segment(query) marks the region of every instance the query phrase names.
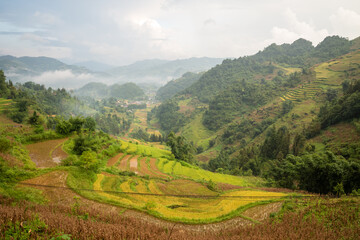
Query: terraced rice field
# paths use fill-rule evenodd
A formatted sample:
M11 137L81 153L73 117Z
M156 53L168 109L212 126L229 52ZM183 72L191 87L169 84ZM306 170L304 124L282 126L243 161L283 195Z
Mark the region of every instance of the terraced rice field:
M109 159L107 166L116 166L123 171L130 171L135 172L136 176L130 177L113 175L105 173L98 174L93 186L97 196L105 201L119 206L141 210L157 217L174 221L190 223L207 223L220 221L237 216L241 213L243 208L250 204L256 204L266 201L272 200L279 201L281 197L285 197L285 193L266 192L248 188L228 188L232 190L221 192L217 192L207 186L207 181L212 181L216 183L222 184L253 187L259 184L254 179L214 173L186 164L183 165L177 161L169 160L170 155L163 155L163 150L137 144L127 143L124 153L120 153L114 157ZM133 155L140 152L143 155ZM162 157L152 157L153 155Z
M110 177L103 174L98 174L97 179L94 184L94 189L100 195L121 206L133 208L145 211L160 218L189 223L212 222L220 221L232 217L237 216L242 208L246 205L260 201L273 200L278 200L286 195L283 193L278 193L244 189L229 191L218 196L218 193L210 190L205 186L199 183L189 180L177 180L169 181L138 178L137 177L129 178L125 181L116 181L116 177ZM180 197L175 195L204 195L208 197ZM112 192L100 192L104 190ZM118 193L111 191L120 191Z
M0 112L4 111L5 110L9 110L13 108L13 101L10 99L8 99L0 98Z
M121 153L117 154L117 155L113 157L108 161L106 166L109 167L114 166L119 160L120 159L123 157L124 153Z
M299 101L311 98L315 96L318 93L329 88L340 88L342 82L346 79L352 78L358 76L360 72L360 51L355 51L340 58L342 59L335 59L328 62L323 63L315 67L314 70L316 74L316 80L306 84L304 84L296 88L291 90L285 95L279 98L283 101L289 100L294 101Z
M62 149L63 142L64 143L67 139L68 138L64 139L59 139L36 143L27 145L26 147L29 152L30 157L32 161L36 164L36 166L40 168L49 167L54 167L58 165L62 159L66 159L67 155Z

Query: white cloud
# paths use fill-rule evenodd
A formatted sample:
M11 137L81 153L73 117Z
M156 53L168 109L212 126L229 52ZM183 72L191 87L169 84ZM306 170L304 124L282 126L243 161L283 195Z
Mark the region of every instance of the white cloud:
M56 88L61 87L65 87L69 89L73 89L78 88L84 85L89 82L97 80L96 79L93 75L89 74L75 74L70 70L66 70L62 71L58 70L57 71L53 71L45 72L38 76L31 77L26 80L31 81L32 81L37 83L47 85L45 86Z
M284 13L285 20L284 23L285 27L274 26L271 30L271 38L264 41L264 47L272 43L282 44L283 43L291 43L299 38L303 38L311 41L315 45L322 41L325 37L329 35L328 29L317 29L313 24L303 21L299 20L295 12L290 9L286 9Z
M332 27L333 34L342 35L340 36L348 37L351 39L358 37L359 37L360 33L360 16L357 12L340 7L337 12L329 17Z

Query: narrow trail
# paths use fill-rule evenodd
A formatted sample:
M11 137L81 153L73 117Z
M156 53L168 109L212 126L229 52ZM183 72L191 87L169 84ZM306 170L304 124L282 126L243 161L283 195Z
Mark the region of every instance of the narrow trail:
M237 229L240 227L248 226L255 223L240 217L237 217L217 223L195 225L191 225L166 221L149 215L142 212L115 206L109 204L101 203L87 199L68 189L62 189L39 187L35 187L43 191L44 196L53 204L65 205L68 206L74 204L77 200L74 198L77 197L80 201L81 206L87 209L95 209L98 211L121 214L121 216L135 219L140 222L152 224L166 228L172 228L177 231L182 232L191 232L196 233L211 232L215 233L226 230ZM54 171L23 182L27 183L49 185L64 187L67 187L66 180L68 173L64 171ZM258 206L247 210L242 214L245 216L250 217L258 221L264 221L270 214L270 213L278 211L281 207L282 203L281 202Z

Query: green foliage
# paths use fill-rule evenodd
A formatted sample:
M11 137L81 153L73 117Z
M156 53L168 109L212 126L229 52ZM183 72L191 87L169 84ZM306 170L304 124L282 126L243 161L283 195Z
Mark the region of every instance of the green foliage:
M269 118L259 122L252 121L250 120L244 119L239 123L234 123L229 125L225 130L222 136L222 139L224 143L229 144L233 144L235 141L240 142L244 142L246 137L247 138L254 139L255 137L259 135L263 132L272 124L273 124L274 120Z
M79 133L85 122L85 120L81 117L72 117L68 120L71 125L71 127L70 131L73 132L77 132Z
M0 152L4 153L8 151L11 147L11 143L10 140L3 136L0 136Z
M71 133L72 128L72 124L68 121L63 119L58 119L57 122L55 129L56 133L63 135L67 135Z
M360 116L360 80L351 82L345 91L345 95L337 100L330 103L325 104L324 106L320 108L319 116L319 120L321 124L321 128L325 128L329 126L340 122L346 120L352 119Z
M86 117L84 122L84 126L83 126L84 128L89 130L90 131L95 131L96 127L96 123L94 119L95 118L90 117Z
M264 158L271 159L280 159L285 158L288 153L289 153L290 137L289 131L286 127L282 127L276 130L276 129L277 128L273 127L268 130L267 135L264 141L264 142L260 148L261 154Z
M282 115L284 115L292 110L294 106L293 102L289 100L287 100L283 102L282 105Z
M39 215L35 215L28 221L21 222L19 221L14 221L16 222L9 220L6 225L5 227L4 225L5 234L8 238L7 239L27 240L31 238L35 233L38 237L42 235L46 236L45 232L48 227L38 216Z
M88 150L88 151L83 152L79 159L78 164L80 167L86 169L86 170L97 171L99 167L99 161L96 153Z
M294 138L292 149L293 155L297 156L301 154L305 146L305 140L306 140L304 136L301 134L297 134Z
M126 83L122 85L116 84L115 84L109 87L110 88L109 90L110 96L117 98L128 99L137 99L141 98L145 96L144 91L138 86L134 83Z
M174 154L175 158L186 162L193 162L193 154L195 150L191 144L187 143L186 139L182 136L174 136L176 135L172 132L168 135L166 143L171 149L172 154Z
M234 117L248 112L259 106L265 104L268 100L272 98L274 89L268 86L259 85L245 82L246 81L242 81L233 83L229 88L215 96L209 103L209 109L205 112L203 120L204 125L211 130L215 130L220 128L224 125L232 121Z
M326 61L341 55L343 55L349 52L351 46L351 42L345 38L337 36L330 36L325 38L322 42L318 44L314 50L313 55L313 56L317 58L321 61Z
M106 85L101 83L93 82L85 85L79 89L75 91L75 95L80 96L89 96L95 98L108 98L110 97L124 99L137 99L144 98L145 94L143 90L138 86L134 83L116 84L109 86Z
M96 152L107 144L109 143L110 139L108 135L92 134L82 135L84 134L80 134L75 138L74 139L74 144L72 149L73 150L71 151L80 156L81 155L86 151L92 151Z
M185 120L186 120L184 115L178 112L179 108L178 104L174 101L167 101L163 103L158 107L153 109L152 112L156 116L159 121L161 128L162 129L167 132L173 131L175 132L185 124Z
M292 155L288 155L288 157L280 161L276 161L272 162L272 166L266 174L268 178L274 179L279 186L290 188L299 188L311 192L315 192L323 194L340 192L351 193L353 189L358 189L360 186L360 163L358 160L352 161L347 161L342 157L336 156L330 152L318 153L304 155L300 157L296 157Z
M263 65L250 57L245 57L232 60L228 59L224 60L222 64L215 67L204 73L197 82L196 82L190 87L183 91L184 94L190 94L197 97L200 101L205 102L210 102L211 99L218 94L227 89L231 89L231 86L236 83L240 79L248 79L252 77L255 73L272 73L274 67L270 65Z
M181 78L168 82L166 85L162 87L157 91L156 98L162 101L168 100L169 99L174 96L178 93L184 90L189 87L194 83L200 78L202 74L200 72L199 74L195 73L188 72L184 74L183 74Z
M40 116L36 114L38 113L35 111L34 111L32 116L30 118L29 116L28 122L30 125L37 126L42 124L43 122L41 120Z

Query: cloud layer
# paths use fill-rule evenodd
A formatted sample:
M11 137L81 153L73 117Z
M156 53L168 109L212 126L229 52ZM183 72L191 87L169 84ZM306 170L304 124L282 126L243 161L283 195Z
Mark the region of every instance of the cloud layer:
M93 60L115 65L124 65L138 60L155 58L171 59L206 56L213 57L236 57L252 54L272 43L289 43L300 37L305 38L316 44L328 35L340 35L351 39L360 36L360 2L356 0L343 1L331 0L310 1L282 0L239 1L235 0L180 0L96 1L69 1L39 1L14 0L0 2L0 54L39 56L48 56L74 62L88 60Z

